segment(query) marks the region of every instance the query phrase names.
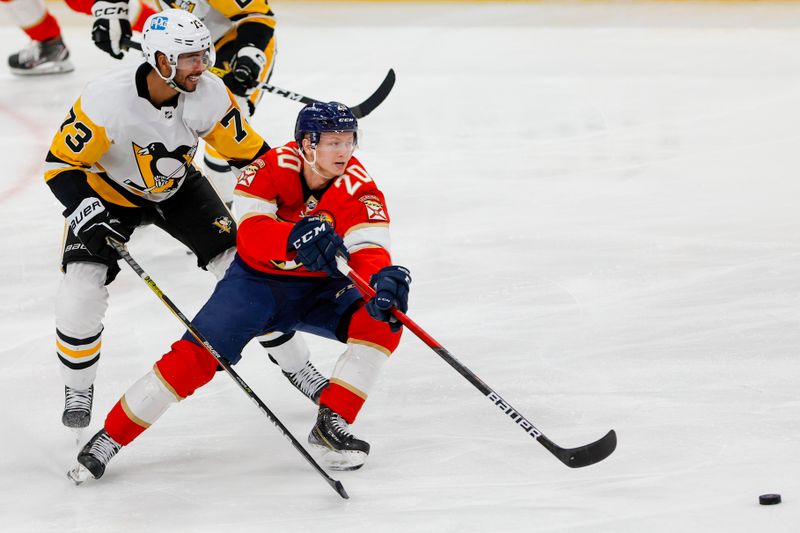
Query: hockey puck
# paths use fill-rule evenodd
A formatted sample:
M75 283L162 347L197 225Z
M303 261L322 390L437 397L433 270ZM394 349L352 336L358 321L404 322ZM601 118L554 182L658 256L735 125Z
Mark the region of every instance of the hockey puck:
M781 494L764 494L759 496L759 503L762 505L775 505L781 503Z

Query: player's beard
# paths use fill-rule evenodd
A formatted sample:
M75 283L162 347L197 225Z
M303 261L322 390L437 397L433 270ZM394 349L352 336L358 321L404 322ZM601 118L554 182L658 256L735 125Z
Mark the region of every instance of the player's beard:
M189 75L185 76L181 82L173 80L176 86L182 91L186 93L190 93L195 91L199 85L199 81L203 73L202 71L201 73L197 74L198 79L194 85L194 88L190 89L186 86L184 82L188 79Z
M180 89L185 93L189 93L194 92L195 89L189 89L183 84L179 82L175 82L175 83L179 89Z

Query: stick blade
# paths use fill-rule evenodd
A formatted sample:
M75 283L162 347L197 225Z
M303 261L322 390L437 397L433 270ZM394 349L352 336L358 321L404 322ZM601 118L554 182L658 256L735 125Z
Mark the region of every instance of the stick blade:
M351 108L351 110L356 118L360 119L368 115L386 99L394 86L396 80L396 76L394 70L390 68L385 78L376 91L363 102Z
M345 490L344 486L343 485L340 481L336 480L335 480L332 486L340 496L344 499L349 499L349 496Z
M575 448L567 449L561 448L555 454L560 461L570 468L578 468L588 466L594 464L603 460L613 453L617 445L616 431L612 430L600 439L592 443Z

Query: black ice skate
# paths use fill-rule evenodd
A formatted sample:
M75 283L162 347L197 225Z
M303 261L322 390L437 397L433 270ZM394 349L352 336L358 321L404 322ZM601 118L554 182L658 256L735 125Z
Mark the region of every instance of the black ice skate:
M73 468L68 471L67 476L76 484L80 484L87 480L90 476L96 479L101 478L109 461L118 453L122 446L109 436L104 429L93 436L82 449L79 453L77 459L77 463Z
M93 397L93 384L89 389L81 390L65 386L65 405L62 417L62 422L64 426L75 429L88 427L90 423Z
M71 72L74 68L69 59L69 52L61 37L40 42L32 41L24 48L8 57L9 68L12 73L18 75L39 75Z
M316 424L309 435L308 441L311 446L322 453L321 460L327 467L333 470L354 470L359 468L363 465L370 450L370 445L366 442L355 437L350 433L348 423L339 415L326 406L322 406L319 411Z
M310 361L307 361L304 367L298 371L293 373L282 371L283 374L290 382L296 388L318 406L321 392L328 385L329 380L322 375L314 366ZM277 364L276 360L270 355L269 357L272 362Z

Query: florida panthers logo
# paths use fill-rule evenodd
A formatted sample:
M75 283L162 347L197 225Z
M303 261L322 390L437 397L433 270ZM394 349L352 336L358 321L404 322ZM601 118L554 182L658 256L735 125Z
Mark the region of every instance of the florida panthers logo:
M335 220L331 212L325 211L318 211L314 213L313 212L313 216L317 216L320 220L325 222L329 224L333 228L335 228L336 224Z
M143 184L138 184L126 179L125 184L140 192L154 194L168 192L178 188L181 179L186 177L195 153L197 146L178 146L175 150L169 151L162 142L154 142L143 147L132 142L132 146Z

